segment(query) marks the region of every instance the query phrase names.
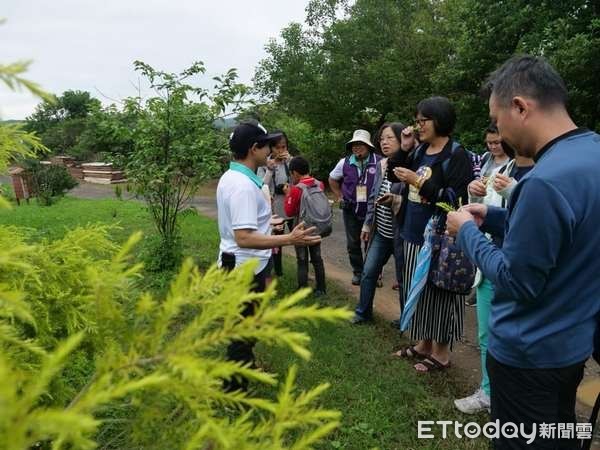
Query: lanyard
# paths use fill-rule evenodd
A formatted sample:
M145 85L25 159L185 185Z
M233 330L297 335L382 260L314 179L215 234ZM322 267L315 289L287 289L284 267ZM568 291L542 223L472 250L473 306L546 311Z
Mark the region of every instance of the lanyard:
M366 185L367 171L368 166L371 155L370 157L370 154L366 162L366 163L363 164L361 160L361 166L359 180L358 184L361 185ZM358 167L357 165L357 169L358 171Z

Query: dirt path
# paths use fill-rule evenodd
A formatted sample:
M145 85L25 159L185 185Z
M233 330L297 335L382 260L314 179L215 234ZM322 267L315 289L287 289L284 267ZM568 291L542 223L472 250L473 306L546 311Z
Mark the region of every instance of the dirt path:
M463 341L456 344L452 357L455 377L464 381L465 393L469 393L475 390L480 380L480 360L477 341L477 325L475 308L466 306L464 327L465 333ZM350 306L353 307L359 293L359 288L350 284L351 270L345 247L345 235L340 212L335 210L334 221L334 230L331 236L325 239L322 245L322 253L326 267L327 277L348 288ZM375 312L385 320L390 321L398 318L399 310L397 292L390 288L394 283L393 257L384 268L384 287L377 289L375 300ZM600 388L600 367L591 361L587 363L585 376L578 393L578 413L581 421L586 421ZM70 195L80 198L91 199L109 198L114 197L114 187L109 185L99 185L81 182L81 184L71 191ZM201 214L216 219L216 205L214 197L204 190L202 196L195 197L191 203ZM134 196L123 191L123 198L130 199ZM5 183L9 182L8 178L0 176L0 182ZM285 253L293 256L293 250L288 248ZM600 446L593 446L599 450Z

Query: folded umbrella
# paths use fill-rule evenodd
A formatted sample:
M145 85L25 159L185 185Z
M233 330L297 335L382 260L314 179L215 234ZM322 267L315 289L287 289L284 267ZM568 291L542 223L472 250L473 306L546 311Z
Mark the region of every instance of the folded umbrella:
M409 291L400 320L400 329L403 331L407 330L410 326L413 314L420 299L423 290L427 282L431 260L432 249L431 236L434 224L434 218L432 217L427 224L424 234L424 243L417 256L417 260L416 267L411 280Z

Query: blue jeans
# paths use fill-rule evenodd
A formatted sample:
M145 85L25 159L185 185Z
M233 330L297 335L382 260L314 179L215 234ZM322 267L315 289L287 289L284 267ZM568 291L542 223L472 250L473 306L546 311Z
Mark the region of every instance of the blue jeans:
M377 280L382 269L393 253L395 257L396 267L396 275L397 279L402 279L398 277L401 263L401 257L394 251L399 247L394 245L394 239L385 238L375 230L366 256L362 275L361 279L359 303L354 312L359 316L366 319L371 319L373 312L373 300L375 295Z

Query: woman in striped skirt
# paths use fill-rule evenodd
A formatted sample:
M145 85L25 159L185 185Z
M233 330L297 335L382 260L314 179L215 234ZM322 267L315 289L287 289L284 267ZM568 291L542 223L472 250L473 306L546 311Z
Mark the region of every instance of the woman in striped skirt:
M423 144L411 152L398 152L388 163L388 178L392 181L400 181L406 183L398 219L404 251L404 291L407 296L416 263L418 253L423 243L423 234L427 223L436 209L436 202L447 201L445 194L450 188L465 205L467 201L467 186L473 178L471 159L463 147L453 142L451 136L456 120L454 108L447 98L434 97L421 101L417 106L416 121L420 140ZM448 368L450 364L450 351L454 341L461 339L463 330L464 296L445 291L427 283L423 291L412 320L410 335L415 344L394 354L402 358L420 359L414 366L418 372L426 372Z

